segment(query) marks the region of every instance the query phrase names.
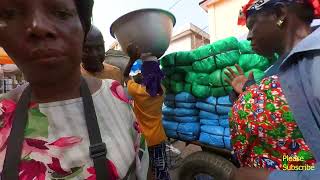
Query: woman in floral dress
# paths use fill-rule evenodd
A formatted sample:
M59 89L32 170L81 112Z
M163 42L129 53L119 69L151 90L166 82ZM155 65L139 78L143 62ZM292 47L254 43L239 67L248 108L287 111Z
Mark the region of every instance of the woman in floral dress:
M313 19L319 16L319 1L307 0L303 1L299 0L251 0L243 8L239 21L242 25L246 24L249 30L248 39L252 41L252 47L257 53L268 57L272 57L276 53L280 54L280 59L273 64L266 72L265 78L258 85L254 80L252 72L247 79L243 74L242 69L238 66L239 75L229 68L228 77L227 81L239 95L233 106L230 116L231 135L234 152L240 163L241 168L234 174L234 179L268 179L271 170L290 170L290 167L297 166L314 166L315 162L314 153L310 149L301 133L288 104L281 86L279 78L280 66L295 46L305 38L312 35L312 29L310 25ZM286 157L300 158L300 161L288 161ZM262 168L264 169L256 169L252 167ZM296 177L293 173L292 177Z
M89 103L82 100L82 85L86 84L90 90L89 95L93 102L92 104L101 134L102 141L107 151L99 154L104 160L102 170L109 173L108 179L146 179L148 168L148 153L145 142L130 106L129 102L120 83L110 80L100 80L93 78L82 79L80 75L80 64L82 57L82 51L84 39L91 26L91 20L93 0L34 0L30 1L20 0L0 0L0 43L24 74L29 84L21 87L19 92L15 92L13 96L1 101L0 106L1 119L0 128L0 165L1 179L15 179L3 177L17 170L18 179L24 180L69 179L101 180L93 163L94 156L90 154L89 147L91 143L90 133L87 128L86 122L91 123L83 112L87 109L84 105ZM17 169L8 169L6 165L10 162L8 147L10 147L11 135L15 133L14 124L22 121L24 117L16 116L16 109L20 109L21 99L30 92L31 98L26 115L27 121L22 142L21 159L17 154L19 160ZM23 95L19 98L23 90ZM17 140L17 148L19 144Z

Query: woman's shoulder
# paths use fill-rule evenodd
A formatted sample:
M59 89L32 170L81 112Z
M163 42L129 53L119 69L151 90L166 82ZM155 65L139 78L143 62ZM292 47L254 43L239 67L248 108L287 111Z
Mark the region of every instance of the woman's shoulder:
M103 80L103 86L107 87L108 91L111 93L112 97L127 104L130 104L130 101L128 97L128 94L121 83L115 80L107 79L105 80Z
M0 97L0 101L6 100L10 100L15 102L19 102L18 101L24 90L29 84L30 83L25 82L27 83L25 83L10 91L4 94Z
M116 81L117 80L107 79L102 80L92 77L85 77L86 80L89 88L94 98L94 96L99 94L105 96L109 96L105 99L109 100L113 97L114 98L125 103L129 104L129 100L127 94L124 89L120 82Z

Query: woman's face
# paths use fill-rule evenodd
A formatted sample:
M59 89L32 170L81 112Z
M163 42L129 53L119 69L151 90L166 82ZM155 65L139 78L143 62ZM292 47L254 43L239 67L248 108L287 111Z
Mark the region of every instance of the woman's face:
M252 40L252 47L254 51L261 55L269 57L273 56L277 51L280 45L282 37L281 29L277 26L277 18L274 16L269 14L258 13L260 14L255 14L248 17L247 22L247 26L249 30L248 40Z
M0 0L0 44L23 72L29 82L38 83L51 81L55 82L64 78L74 72L78 70L82 55L82 47L84 36L84 32L75 5L74 0Z

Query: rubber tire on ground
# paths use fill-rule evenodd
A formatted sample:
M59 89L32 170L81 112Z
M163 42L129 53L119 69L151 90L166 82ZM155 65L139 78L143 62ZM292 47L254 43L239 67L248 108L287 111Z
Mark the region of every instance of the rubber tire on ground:
M185 158L179 170L178 174L179 180L194 180L196 175L202 174L206 174L212 176L214 180L228 180L231 178L231 174L236 168L231 162L224 158L215 154L201 151L192 154Z

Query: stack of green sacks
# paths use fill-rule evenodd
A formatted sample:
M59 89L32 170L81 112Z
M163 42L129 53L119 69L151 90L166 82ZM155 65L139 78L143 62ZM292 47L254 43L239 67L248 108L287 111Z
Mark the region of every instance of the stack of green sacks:
M186 52L177 52L169 54L163 57L160 62L161 62L162 69L166 75L163 84L166 88L168 92L176 94L182 92L188 92L199 98L206 98L211 96L216 97L220 97L228 95L232 88L223 80L228 77L223 73L228 70L225 68L229 67L237 72L235 64L239 64L247 77L252 70L256 80L260 81L264 75L264 71L270 66L270 61L266 58L258 55L253 52L249 41L243 41L239 42L236 38L232 37L207 45L206 45L192 51Z

